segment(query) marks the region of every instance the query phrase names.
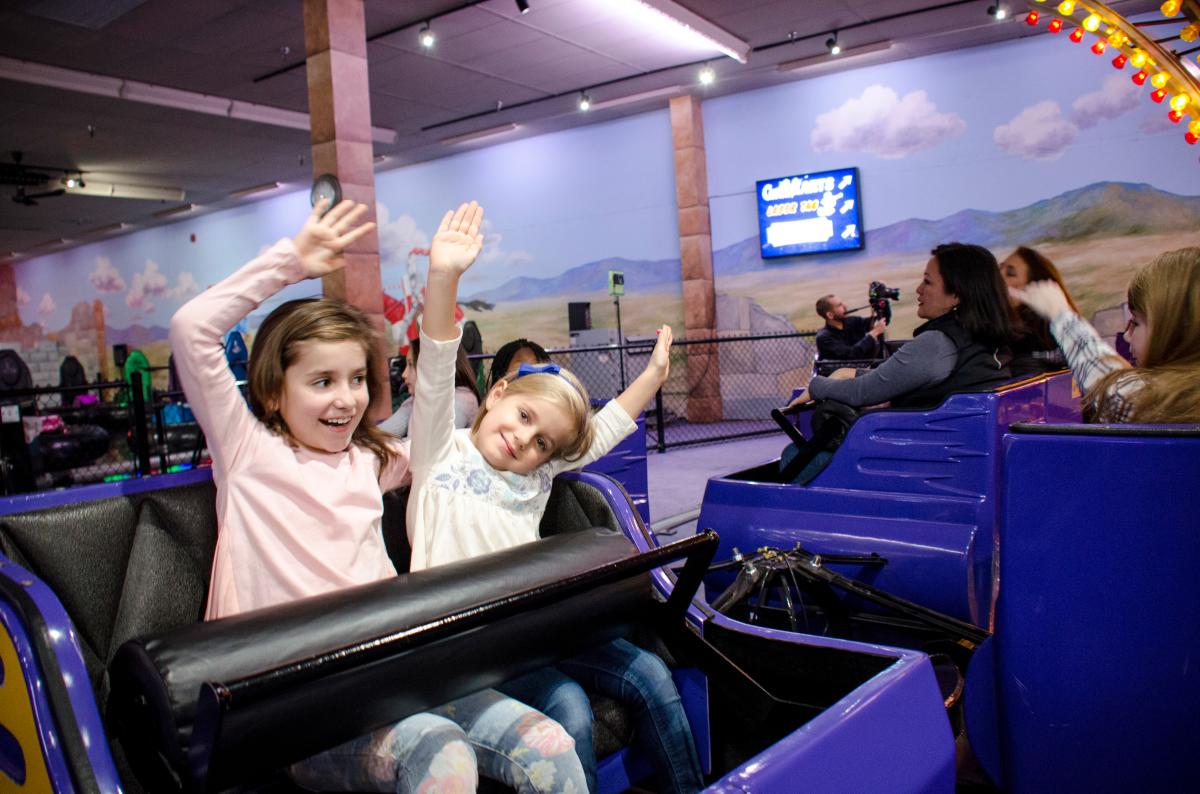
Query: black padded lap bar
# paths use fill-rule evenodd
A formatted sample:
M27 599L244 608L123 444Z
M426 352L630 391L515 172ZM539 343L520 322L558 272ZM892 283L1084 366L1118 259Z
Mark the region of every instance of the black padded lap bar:
M652 607L648 570L686 555L712 558L716 535L702 535L641 555L621 533L595 529L560 535L504 552L129 642L119 650L110 667L113 682L108 711L139 776L154 788L205 791L257 779L277 768L417 712L498 683L624 633Z
M1080 424L1015 423L1009 426L1011 432L1020 434L1142 438L1149 437L1200 437L1200 425Z

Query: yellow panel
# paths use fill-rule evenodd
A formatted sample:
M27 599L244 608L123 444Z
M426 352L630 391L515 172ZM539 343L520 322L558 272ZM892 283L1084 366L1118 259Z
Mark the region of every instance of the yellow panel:
M16 738L23 754L26 768L24 784L19 784L0 770L0 792L49 793L52 789L41 748L26 680L12 639L7 631L0 631L0 662L3 672L3 679L0 683L0 724Z

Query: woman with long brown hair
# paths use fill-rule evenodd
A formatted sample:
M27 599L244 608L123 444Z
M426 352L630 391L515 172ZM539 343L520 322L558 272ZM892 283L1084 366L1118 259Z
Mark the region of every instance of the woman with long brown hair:
M1066 358L1050 331L1049 323L1027 306L1014 299L1016 315L1013 340L1011 346L1013 357L1010 367L1015 377L1067 368ZM1058 269L1050 259L1040 252L1027 246L1019 246L1000 263L1001 276L1009 289L1024 289L1030 282L1051 280L1060 287L1071 310L1079 315L1079 309L1072 298Z
M1192 247L1164 253L1137 271L1129 284L1127 296L1129 321L1125 331L1136 364L1131 367L1070 306L1061 288L1052 281L1031 282L1024 290L1012 290L1013 295L1050 323L1050 329L1064 352L1084 396L1085 419L1090 421L1170 424L1200 422L1200 248Z

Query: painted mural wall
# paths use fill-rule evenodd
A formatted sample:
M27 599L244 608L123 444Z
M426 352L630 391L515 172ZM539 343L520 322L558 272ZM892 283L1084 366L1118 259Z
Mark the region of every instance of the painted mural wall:
M716 288L720 300L744 297L802 329L818 326L812 306L819 295L835 291L851 306L865 303L867 284L876 279L901 289L891 336L906 337L916 324L913 290L932 246L952 239L988 245L1001 258L1019 243L1036 245L1058 263L1084 312L1119 304L1131 270L1160 251L1200 243L1200 149L1184 143L1181 129L1122 71L1063 38L1044 37L868 68L710 100L704 107ZM608 269L624 270L627 292L620 309L626 334L649 334L658 322L680 323L682 316L670 124L665 109L629 118L496 146L380 174L377 180L383 284L397 298L410 266L420 279L426 259L410 251L426 247L443 210L475 197L488 209L484 252L461 286L467 316L477 321L489 351L515 336L533 337L549 347L567 344L567 302L591 300L594 326L613 327L613 306L606 292ZM0 306L0 344L51 344L79 355L90 373L96 370L95 339L76 332L103 313L105 344L124 343L144 350L154 364L165 362L168 318L185 300L299 226L307 209L307 192L300 192L15 264L15 305ZM859 252L765 261L759 256L755 180L847 166L860 168L866 246ZM248 320L250 331L276 302L319 291L319 283L296 285Z

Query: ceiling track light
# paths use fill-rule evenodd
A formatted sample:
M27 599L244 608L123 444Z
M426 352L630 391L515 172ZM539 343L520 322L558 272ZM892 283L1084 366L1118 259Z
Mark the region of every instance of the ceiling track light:
M581 92L578 102L578 110L586 112L591 108L591 100L587 93Z
M997 21L1001 21L1007 18L1008 12L1005 6L1000 3L996 3L989 6L986 12Z
M706 64L698 73L698 82L703 86L708 86L714 83L716 75L714 69L710 66Z
M432 30L429 22L426 22L421 28L419 32L419 42L424 48L429 49L433 47L436 41L436 38Z
M835 30L830 37L825 43L830 55L833 56L840 54L841 48L838 40L838 36Z
M516 0L516 5L519 13L524 14L528 13L530 9L527 0Z

